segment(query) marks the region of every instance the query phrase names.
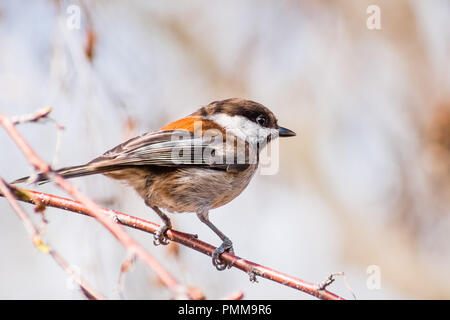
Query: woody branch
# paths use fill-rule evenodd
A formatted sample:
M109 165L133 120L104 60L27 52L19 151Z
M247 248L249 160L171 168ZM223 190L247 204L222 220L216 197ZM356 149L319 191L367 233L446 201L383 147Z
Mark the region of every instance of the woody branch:
M265 266L225 252L221 257L227 262L233 263L233 266L243 271L253 277L258 276L304 292L320 299L333 300L341 300L343 298L325 289L319 284L310 283L296 277L291 276L272 269ZM85 215L92 216L90 212L82 203L69 199L49 194L12 187L18 200L34 204L53 207ZM101 208L102 212L106 215L108 215L111 220L128 227L149 233L155 234L160 226L155 223L109 209ZM197 239L194 235L172 230L166 232L169 239L201 253L211 256L216 247Z

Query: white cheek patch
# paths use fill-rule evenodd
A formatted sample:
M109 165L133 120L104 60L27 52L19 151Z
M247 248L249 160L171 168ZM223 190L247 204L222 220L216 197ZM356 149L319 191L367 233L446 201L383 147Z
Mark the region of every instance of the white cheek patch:
M257 143L264 144L268 136L272 135L277 135L279 130L275 129L267 128L262 127L256 123L242 116L231 116L224 114L219 114L208 117L208 119L212 120L224 128L228 132L238 137L251 143Z

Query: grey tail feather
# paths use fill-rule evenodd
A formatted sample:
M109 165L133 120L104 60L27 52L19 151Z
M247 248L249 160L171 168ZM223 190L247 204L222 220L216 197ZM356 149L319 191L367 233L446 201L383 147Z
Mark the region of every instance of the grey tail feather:
M57 170L56 172L61 175L65 178L71 178L89 175L111 171L111 168L105 167L101 168L97 167L87 164L88 165L83 165L77 166L67 167ZM50 181L46 175L42 173L39 173L34 181L38 183L38 184L42 184L46 183ZM25 182L31 177L27 176L29 177L24 177L16 180L12 182L12 184L21 183Z

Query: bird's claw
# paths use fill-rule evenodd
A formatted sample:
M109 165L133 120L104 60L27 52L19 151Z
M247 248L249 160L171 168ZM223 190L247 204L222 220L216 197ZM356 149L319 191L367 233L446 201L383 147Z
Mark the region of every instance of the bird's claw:
M169 240L167 236L166 237L166 233L170 228L170 227L166 225L162 225L155 234L154 236L154 240L153 242L155 246L162 245L167 245L169 244Z
M234 251L232 246L232 242L228 239L225 239L221 246L215 249L212 255L212 262L216 269L220 271L224 270L227 268L231 268L232 264L233 263L228 263L223 260L220 256L225 252L227 252L234 255Z

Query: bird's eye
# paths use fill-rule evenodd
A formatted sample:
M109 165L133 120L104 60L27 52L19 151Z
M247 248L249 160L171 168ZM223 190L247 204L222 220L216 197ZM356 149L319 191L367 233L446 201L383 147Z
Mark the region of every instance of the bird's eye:
M262 115L259 115L256 119L256 121L259 125L264 126L266 125L267 121L266 117Z

